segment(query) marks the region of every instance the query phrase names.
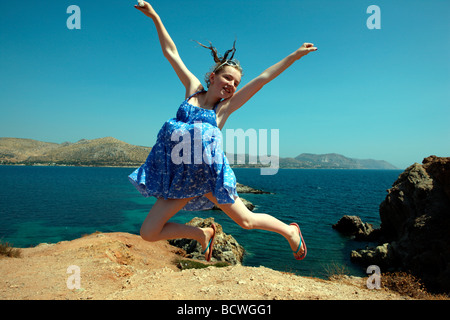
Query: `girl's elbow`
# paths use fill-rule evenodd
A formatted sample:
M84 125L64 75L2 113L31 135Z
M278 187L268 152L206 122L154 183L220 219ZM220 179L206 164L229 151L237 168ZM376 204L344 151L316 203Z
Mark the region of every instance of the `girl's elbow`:
M257 81L257 85L261 88L268 83L273 80L274 76L267 72L263 72L259 77L258 75Z
M266 72L264 72L260 74L257 79L258 84L262 85L262 86L266 84L270 81L270 75Z
M163 54L165 58L169 60L169 61L174 59L178 54L177 50L176 49L166 48L167 49L163 49Z

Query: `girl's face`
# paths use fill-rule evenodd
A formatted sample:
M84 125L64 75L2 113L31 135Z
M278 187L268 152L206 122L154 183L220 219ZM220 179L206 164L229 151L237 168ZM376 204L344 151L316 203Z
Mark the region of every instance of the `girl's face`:
M211 84L209 89L215 90L219 96L223 99L227 99L233 96L241 80L241 72L235 68L230 66L226 66L217 73L211 73L210 80Z

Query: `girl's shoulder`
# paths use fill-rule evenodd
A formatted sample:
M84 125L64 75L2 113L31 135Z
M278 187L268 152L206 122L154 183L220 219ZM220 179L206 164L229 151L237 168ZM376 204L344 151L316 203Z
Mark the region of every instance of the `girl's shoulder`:
M203 86L201 85L191 88L186 88L185 97L186 101L187 100L191 97L201 92L206 92Z

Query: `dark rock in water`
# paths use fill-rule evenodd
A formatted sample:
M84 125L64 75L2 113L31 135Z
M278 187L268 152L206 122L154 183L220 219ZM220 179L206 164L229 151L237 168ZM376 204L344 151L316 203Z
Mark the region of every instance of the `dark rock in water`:
M389 269L391 265L395 263L395 258L392 246L388 243L383 244L373 248L354 250L351 253L351 261L367 266L372 265L377 265L383 270Z
M262 194L272 194L269 192L258 189L255 189L251 187L238 183L236 185L237 192L240 193L245 193Z
M243 258L245 251L243 247L230 235L224 233L221 225L215 222L216 228L216 236L211 261L220 261L227 262L233 265L242 263ZM172 245L184 249L188 255L187 257L200 260L205 260L204 254L202 254L202 247L196 240L188 239L176 239L168 241ZM214 224L214 218L201 219L201 218L196 217L186 224L188 225L203 228L210 227L213 222Z
M355 236L355 240L360 240L371 241L369 237L373 233L374 229L372 224L367 223L363 223L359 216L354 216L344 215L337 223L332 226L336 230L350 236Z
M386 253L375 255L376 248L371 254L362 253L362 249L352 254L357 261L359 256L367 258L371 255L376 258L371 263L369 258L366 263L372 264L380 263L399 270L408 271L422 280L429 291L450 293L450 157L443 158L432 156L425 159L422 165L416 163L406 169L389 190L385 200L380 204L381 234L389 245L384 245ZM379 260L384 256L384 260Z

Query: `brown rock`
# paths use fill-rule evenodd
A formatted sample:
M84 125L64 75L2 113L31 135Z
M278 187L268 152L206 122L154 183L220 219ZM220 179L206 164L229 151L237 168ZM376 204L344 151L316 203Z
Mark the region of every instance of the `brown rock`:
M423 165L416 163L406 169L399 177L380 206L381 232L389 239L398 265L394 266L406 271L410 271L416 276L422 279L427 288L434 291L450 292L450 182L450 158L440 158L433 155L423 160Z
M355 240L367 240L368 238L374 230L372 225L368 223L363 223L360 217L354 216L344 215L337 223L332 226L336 230L350 236L355 236Z
M233 236L225 234L221 225L214 222L214 218L201 219L196 217L186 224L189 225L202 228L210 227L213 222L216 226L216 235L213 253L211 260L212 262L220 261L227 262L233 265L242 263L245 251L243 247L235 240ZM169 240L169 243L186 251L187 257L188 257L200 260L205 260L204 254L202 254L202 247L196 240L188 239L175 239L173 240Z

